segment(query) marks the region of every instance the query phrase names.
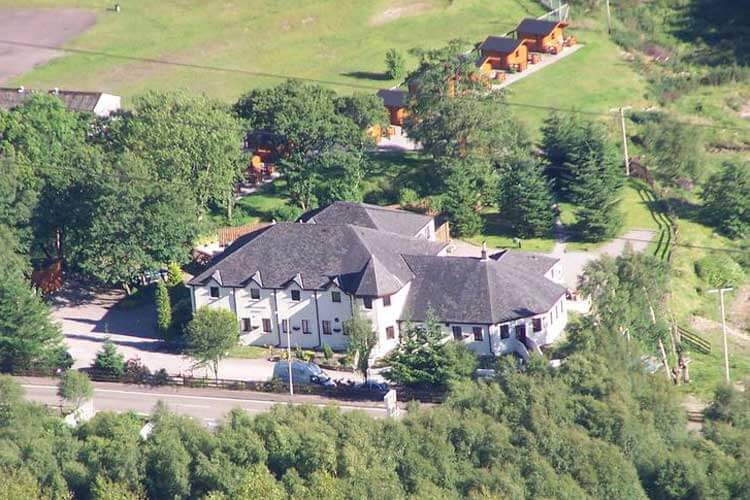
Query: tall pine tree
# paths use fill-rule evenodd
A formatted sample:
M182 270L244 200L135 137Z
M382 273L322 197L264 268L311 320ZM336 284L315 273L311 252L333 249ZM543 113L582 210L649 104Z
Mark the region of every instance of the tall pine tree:
M26 370L32 368L48 369L63 366L66 362L66 353L60 328L50 317L50 310L32 290L22 273L23 266L22 259L15 251L17 244L10 235L8 228L0 226L0 234L6 235L0 239L0 256L5 265L0 266L0 371Z
M623 215L619 207L620 199L619 195L623 180L618 167L607 161L603 161L594 154L576 165L570 165L570 169L575 174L576 183L571 185L571 193L578 205L575 210L576 220L576 228L581 238L586 241L601 241L614 237L623 223Z
M503 187L499 201L503 219L507 220L517 235L525 238L546 236L552 227L554 217L551 210L552 200L549 183L543 174L541 165L533 160L527 159L517 159L512 161L509 169L503 179Z

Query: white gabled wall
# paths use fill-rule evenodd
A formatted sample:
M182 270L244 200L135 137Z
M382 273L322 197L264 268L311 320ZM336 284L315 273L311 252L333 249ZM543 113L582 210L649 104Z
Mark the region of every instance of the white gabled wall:
M565 298L563 295L550 310L542 314L492 326L492 351L497 355L510 353L513 348L513 342L506 342L506 339L501 339L501 325L509 325L509 339L516 339L516 326L522 324L526 326L526 336L534 341L540 346L549 345L557 339L563 331L567 322L567 311ZM533 332L533 319L540 319L542 322L542 329L538 332Z
M252 345L276 345L278 342L278 332L274 327L273 300L273 291L261 288L257 283L251 281L246 287L235 290L236 313L240 326L241 341L245 344ZM248 332L242 330L244 318L250 319L251 330ZM263 319L269 320L271 324L271 332L263 332ZM259 290L260 299L253 299L251 293L252 288Z
M402 317L405 304L410 288L410 283L407 283L402 289L390 296L391 303L390 306L385 306L382 297L372 299L372 309L368 310L364 308L364 303L362 298L357 298L356 302L362 309L366 316L370 319L377 334L378 342L377 346L373 350L373 355L378 358L390 351L398 345L400 336L399 327L399 321ZM394 339L387 339L387 327L393 327L394 331Z
M344 322L352 317L352 298L335 285L333 285L327 289L317 292L318 311L319 313L322 343L328 344L334 350L344 351L348 344L348 337L344 334L343 327ZM325 334L322 329L323 321L330 321L331 325L331 334ZM338 292L341 298L341 302L333 302L333 292Z
M315 292L301 289L297 284L293 284L284 289L276 291L276 305L278 309L279 326L285 318L289 322L291 346L308 349L315 348L319 342L319 336L315 303ZM300 294L300 301L293 301L292 296L292 290L298 290ZM280 346L287 347L287 335L282 332ZM309 333L305 333L302 328L303 320L307 320L309 327Z

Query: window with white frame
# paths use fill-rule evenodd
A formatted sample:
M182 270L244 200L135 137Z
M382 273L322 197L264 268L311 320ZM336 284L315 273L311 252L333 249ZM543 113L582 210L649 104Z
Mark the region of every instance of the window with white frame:
M251 331L252 327L250 318L242 318L241 323L241 329L243 332L247 332Z
M331 335L332 333L331 325L331 321L327 320L323 320L321 323L322 325L322 333L325 335Z
M219 287L210 287L210 297L213 298L219 298L220 296L220 291Z
M256 288L252 288L251 287L250 292L251 299L256 300L260 299L260 289Z
M310 334L312 333L310 329L310 327L309 320L301 320L301 325L303 334Z

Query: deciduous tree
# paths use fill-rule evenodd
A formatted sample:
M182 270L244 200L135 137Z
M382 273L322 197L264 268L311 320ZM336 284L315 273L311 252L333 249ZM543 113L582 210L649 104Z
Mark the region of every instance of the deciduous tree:
M235 316L230 310L202 308L197 311L187 327L185 337L186 344L184 352L196 360L197 366L209 366L215 375L218 379L218 365L220 360L227 355L228 351L239 342L239 327Z
M74 370L66 370L63 374L58 385L58 396L64 400L73 404L76 408L80 407L83 402L92 397L93 393L93 387L88 377L85 373Z

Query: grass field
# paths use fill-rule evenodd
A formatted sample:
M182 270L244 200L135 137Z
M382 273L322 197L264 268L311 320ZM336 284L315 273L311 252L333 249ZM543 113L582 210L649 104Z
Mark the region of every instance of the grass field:
M40 67L13 82L31 87L58 87L107 90L127 97L149 88L185 88L232 101L249 88L276 84L285 77L298 77L329 83L336 89L349 92L359 87L369 91L395 83L383 80L384 54L391 47L405 51L414 47L431 48L442 46L450 39L461 38L475 43L490 34L501 34L513 28L523 17L540 15L545 10L534 0L386 0L347 2L332 0L244 0L240 2L217 0L128 0L119 14L110 10L114 2L106 0L0 0L0 7L75 7L96 10L99 20L93 28L65 46L91 52L71 54ZM125 58L149 58L237 71L224 71L150 63Z

